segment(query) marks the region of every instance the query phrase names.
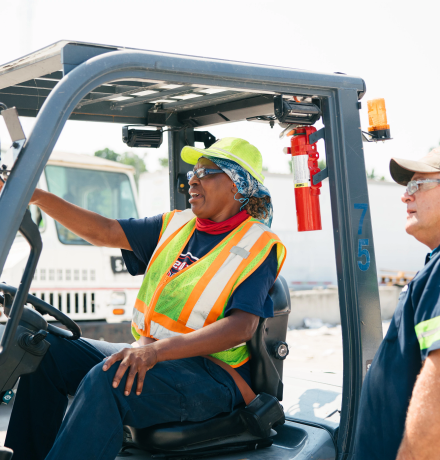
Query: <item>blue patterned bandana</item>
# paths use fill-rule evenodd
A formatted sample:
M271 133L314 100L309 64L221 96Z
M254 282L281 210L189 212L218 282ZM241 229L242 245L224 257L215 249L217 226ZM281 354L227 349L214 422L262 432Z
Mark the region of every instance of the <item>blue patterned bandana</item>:
M247 171L241 166L233 161L209 156L202 156L215 164L227 174L238 188L238 192L245 198L235 199L243 204L243 207L248 202L250 197L262 198L268 196L271 200L271 196L269 190L259 182ZM272 200L268 203L265 203L266 213L266 218L259 220L269 227L271 227L273 216Z

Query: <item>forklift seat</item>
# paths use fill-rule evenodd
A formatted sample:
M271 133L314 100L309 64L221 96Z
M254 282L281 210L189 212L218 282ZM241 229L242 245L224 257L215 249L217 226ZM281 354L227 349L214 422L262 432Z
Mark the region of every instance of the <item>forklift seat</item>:
M199 422L172 422L141 429L126 426L125 432L129 431L128 438L139 448L151 451L167 452L174 451L188 451L201 448L216 449L221 446L225 448L225 438L236 444L240 441L253 442L270 438L274 434L273 427L284 423L284 415L281 407L278 402L282 400L283 394L283 360L287 356L288 348L285 342L289 315L291 308L289 289L286 280L280 275L269 292L274 304L274 318L260 318L259 324L255 333L251 340L247 343L251 354L251 372L252 388L257 395L254 401L246 407L242 404L238 406L230 413L224 413L205 421ZM266 428L264 431L255 428L255 419L264 420ZM249 406L254 406L253 411L257 416L249 415Z

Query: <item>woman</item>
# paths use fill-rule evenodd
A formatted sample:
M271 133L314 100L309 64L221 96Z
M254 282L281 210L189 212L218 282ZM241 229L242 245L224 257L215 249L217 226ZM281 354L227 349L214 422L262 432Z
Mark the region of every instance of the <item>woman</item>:
M121 248L129 272L133 275L146 273L133 310L132 332L136 340L131 346L88 340L68 341L49 335L48 339L52 345L35 373L21 378L5 444L15 450L14 459L114 459L121 447L124 424L141 428L171 421L201 421L230 410L244 400L229 373L204 356L210 355L231 366L250 384L250 358L246 343L254 334L260 317L273 316L273 304L268 292L280 271L285 255L285 248L269 228L272 218L272 206L269 192L263 185L261 153L243 139L224 138L205 150L186 146L182 151L183 160L196 166L188 173L191 210L170 213L143 219L111 220L78 207L44 191L36 190L31 202L76 234L94 245ZM76 396L64 420L68 394Z

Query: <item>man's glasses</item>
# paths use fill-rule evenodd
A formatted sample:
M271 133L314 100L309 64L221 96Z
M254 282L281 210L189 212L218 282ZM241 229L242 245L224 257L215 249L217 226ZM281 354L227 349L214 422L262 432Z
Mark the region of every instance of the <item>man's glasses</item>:
M408 182L406 189L407 193L411 196L412 195L419 190L426 191L435 188L439 183L440 185L440 179L424 179L422 180L413 180Z
M195 175L198 179L202 179L208 175L213 174L223 173L224 172L220 169L212 169L201 168L187 172L187 180L190 181Z

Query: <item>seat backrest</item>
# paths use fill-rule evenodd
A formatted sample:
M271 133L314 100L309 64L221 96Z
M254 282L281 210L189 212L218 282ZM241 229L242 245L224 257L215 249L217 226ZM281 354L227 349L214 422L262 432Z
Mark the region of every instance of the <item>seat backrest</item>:
M261 317L257 329L252 339L247 343L251 354L251 377L253 390L258 394L263 392L272 395L281 401L283 397L283 385L282 381L283 369L283 360L277 359L275 353L277 344L286 340L288 317L291 310L291 304L290 295L287 283L283 277L279 276L269 292L274 304L274 317L265 319Z

